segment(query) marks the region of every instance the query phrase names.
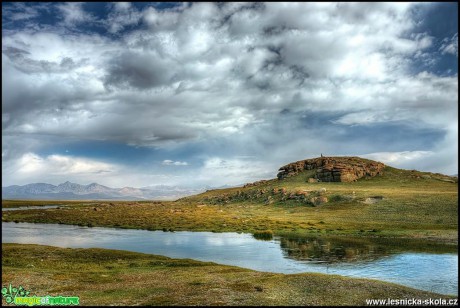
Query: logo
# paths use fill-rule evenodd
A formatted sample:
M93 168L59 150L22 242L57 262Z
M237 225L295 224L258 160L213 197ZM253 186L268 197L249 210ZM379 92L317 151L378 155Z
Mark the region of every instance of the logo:
M60 296L29 296L30 292L26 290L21 286L17 287L12 287L11 282L8 287L2 287L1 293L7 304L24 305L30 306L39 305L79 305L79 297L73 296L74 297Z

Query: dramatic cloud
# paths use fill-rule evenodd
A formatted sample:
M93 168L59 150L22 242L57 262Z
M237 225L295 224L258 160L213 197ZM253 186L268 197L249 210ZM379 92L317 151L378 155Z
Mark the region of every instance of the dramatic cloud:
M16 168L24 157L39 162L40 168L64 180L74 180L75 172L60 172L72 169L76 159L102 163L113 167L94 170L112 170L103 175L105 183L115 183L110 177L126 171L127 186L169 183L234 184L275 176L278 167L290 161L325 155L377 155L382 161L397 158L389 163L399 167L458 174L458 74L458 15L443 21L448 4L418 3L119 3L12 3L2 6L2 156L4 185L15 184L23 180ZM70 145L78 155L72 156L63 151ZM57 162L53 157L68 157L70 162ZM42 183L47 181L47 173L43 172ZM450 11L457 10L457 4L452 3Z

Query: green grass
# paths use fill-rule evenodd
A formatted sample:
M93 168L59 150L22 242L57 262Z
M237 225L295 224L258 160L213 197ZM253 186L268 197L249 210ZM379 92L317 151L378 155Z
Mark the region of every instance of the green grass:
M265 230L263 231L257 231L253 233L254 238L264 240L269 240L273 238L273 231L271 230Z
M202 262L186 259L172 259L167 257L115 250L95 249L75 249L36 245L2 244L2 284L11 284L15 286L22 286L33 295L80 296L80 305L254 305L365 305L365 299L390 298L454 298L389 283L366 279L347 278L335 275L313 274L301 274L289 275L260 272L208 262Z

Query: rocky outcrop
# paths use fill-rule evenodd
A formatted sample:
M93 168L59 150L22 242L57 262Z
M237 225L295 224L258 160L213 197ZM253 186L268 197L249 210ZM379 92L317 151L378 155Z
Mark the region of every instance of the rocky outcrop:
M288 164L280 168L277 176L279 180L292 176L307 170L314 170L315 172L314 178L322 182L350 182L355 181L363 177L373 177L382 174L385 166L383 163L378 162L357 157L320 157L318 158L303 160Z

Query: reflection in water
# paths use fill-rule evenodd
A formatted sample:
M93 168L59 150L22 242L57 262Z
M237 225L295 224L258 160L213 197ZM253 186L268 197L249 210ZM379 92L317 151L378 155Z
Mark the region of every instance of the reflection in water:
M356 238L350 237L330 236L328 237L313 237L291 238L280 238L280 245L283 251L284 257L302 261L334 263L374 261L394 254L412 252L419 252L439 253L444 252L457 253L457 247L444 245L420 240L415 240L388 238Z
M350 242L345 239L337 239L314 237L310 238L303 238L295 239L281 238L280 243L281 247L285 253L286 257L298 260L322 262L334 263L335 262L344 262L367 261L374 260L389 254L390 253L385 246L377 245L370 243Z
M449 253L435 253L443 250L438 247L427 250L408 241L402 245L369 240L346 238L335 239L331 238L314 238L293 240L279 237L269 241L256 240L250 234L199 232L170 232L105 228L93 228L65 225L20 223L2 223L2 243L13 243L36 244L75 248L96 248L116 249L161 255L176 258L187 258L243 267L260 271L283 273L294 273L311 272L342 275L351 277L370 278L392 282L424 290L445 294L457 294L458 282L458 254L450 249ZM411 247L404 251L402 247Z

